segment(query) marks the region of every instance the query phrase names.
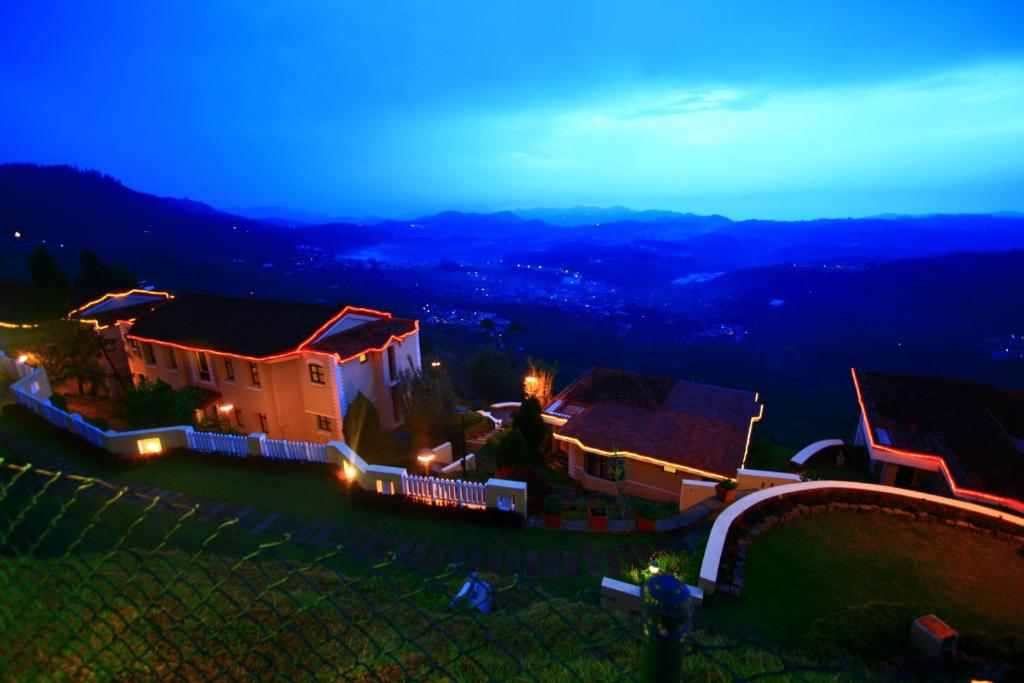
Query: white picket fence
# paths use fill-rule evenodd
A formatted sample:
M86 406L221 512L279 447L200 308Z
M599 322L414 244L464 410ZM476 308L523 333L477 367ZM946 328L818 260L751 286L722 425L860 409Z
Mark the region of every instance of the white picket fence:
M328 462L327 457L326 446L322 444L282 440L266 439L264 443L264 456L272 458L322 463Z
M419 499L436 503L457 505L467 507L486 507L485 484L460 480L404 474L402 478L404 491L406 495Z
M55 426L73 432L91 444L101 448L105 447L104 431L82 420L73 419L69 413L54 406L47 400L38 398L24 392L14 392L15 401L25 406Z
M245 457L249 455L249 448L246 436L206 432L193 431L186 434L190 450L205 452L221 453Z

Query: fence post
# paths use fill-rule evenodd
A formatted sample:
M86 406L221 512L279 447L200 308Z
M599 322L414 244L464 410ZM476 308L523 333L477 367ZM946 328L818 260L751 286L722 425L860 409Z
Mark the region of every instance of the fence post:
M247 436L247 446L249 455L253 457L265 456L265 450L266 434L256 432L258 433L252 433Z
M687 587L673 576L664 574L651 577L646 584L644 592L644 622L645 646L640 679L645 683L662 683L680 680L682 659L682 641L690 627L693 607Z

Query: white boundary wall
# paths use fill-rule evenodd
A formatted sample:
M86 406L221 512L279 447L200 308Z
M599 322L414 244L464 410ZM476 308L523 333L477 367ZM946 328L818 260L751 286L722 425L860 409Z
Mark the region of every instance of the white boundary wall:
M1024 528L1024 518L995 509L957 499L888 486L840 481L815 481L783 485L757 491L742 498L725 509L716 520L711 531L700 570L700 587L708 594L713 594L716 588L720 562L729 530L733 522L749 509L772 498L815 490L851 490L878 493L934 503L1006 521Z

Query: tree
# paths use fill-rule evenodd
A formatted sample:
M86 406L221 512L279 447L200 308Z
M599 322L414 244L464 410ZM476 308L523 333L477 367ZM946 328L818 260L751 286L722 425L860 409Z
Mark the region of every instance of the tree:
M457 412L458 398L447 372L440 370L428 373L407 371L401 377L401 393L408 410L407 427L412 434L417 447L433 447L445 441L455 442L458 435L458 425Z
M501 440L498 446L496 456L497 465L500 469L515 468L524 468L529 466L531 456L529 447L521 432L513 427Z
M467 378L473 397L479 397L491 402L509 399L518 395L520 391L519 383L513 366L507 354L491 347L481 347L466 365Z
M519 432L522 436L529 450L532 462L540 462L542 452L550 433L548 425L543 421L540 402L534 396L523 401L513 420L512 429Z
M376 454L382 446L384 441L379 415L373 403L363 394L359 392L347 408L344 420L344 430L346 442L356 452L364 456Z
M486 332L490 333L494 331L495 327L495 323L493 319L489 318L483 318L479 324L481 329Z
M54 317L59 317L66 313L69 307L70 293L70 282L68 276L61 266L44 245L39 245L30 253L28 261L28 267L35 291L35 300L34 305L39 315Z
M80 274L76 281L77 287L90 292L106 292L118 290L132 289L138 285L137 279L123 267L117 266L111 268L105 264L96 252L89 250L81 250L79 259L81 270Z
M194 425L195 413L202 395L195 387L185 386L177 391L161 379L154 383L144 382L128 391L121 403L120 410L121 416L130 429L144 429L167 426L184 425Z
M79 395L84 395L88 384L90 393L95 394L105 377L105 371L101 362L101 356L112 341L105 340L88 327L76 322L58 320L43 323L32 329L11 331L11 344L34 355L45 369L52 384L58 385L72 380L76 381Z

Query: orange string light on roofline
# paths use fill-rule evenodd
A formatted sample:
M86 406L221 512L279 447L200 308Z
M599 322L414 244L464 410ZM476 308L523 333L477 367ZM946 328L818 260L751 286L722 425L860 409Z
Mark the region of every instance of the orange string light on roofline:
M1018 512L1024 512L1024 502L1011 498L963 488L957 486L956 482L944 459L939 456L895 448L876 443L866 410L855 368L850 368L857 395L858 402L863 418L869 444L871 448L877 450L930 463L942 473L950 487L955 497L973 498L991 502L1003 507L1007 507Z

